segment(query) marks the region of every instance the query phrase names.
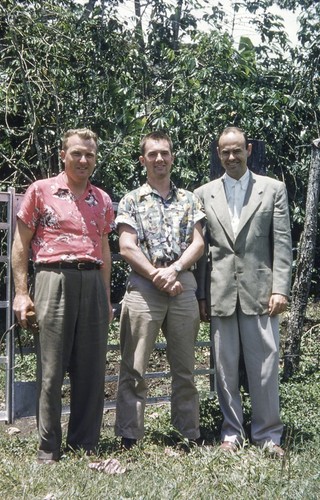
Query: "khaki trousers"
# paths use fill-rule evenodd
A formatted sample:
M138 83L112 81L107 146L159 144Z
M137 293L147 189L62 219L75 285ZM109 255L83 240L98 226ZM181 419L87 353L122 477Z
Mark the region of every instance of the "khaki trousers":
M171 411L171 420L176 429L186 438L195 439L199 438L199 404L198 395L194 381L194 371L195 355L194 346L199 327L199 310L197 301L195 296L196 284L193 274L188 270L178 275L185 291L175 297L171 297L167 294L159 291L153 286L152 282L134 273L130 275L126 292L123 303L120 326L120 337L122 358L120 368L117 399L115 431L117 435L129 438L141 439L144 433L144 416L147 388L144 376L146 372L150 356L160 329L162 330L167 342L167 358L170 366L172 378Z
M213 336L215 369L218 398L224 418L222 429L221 441L242 441L244 436L243 421L243 416L239 386L239 370L240 342L242 346L248 380L252 409L251 438L254 443L262 445L271 441L276 444L280 444L283 427L279 414L279 400L278 381L279 359L279 332L278 317L270 317L266 315L245 315L239 306L231 317L211 317L211 331Z
M61 427L61 388L65 374L69 371L70 383L70 414L67 438L67 446L73 449L82 448L87 451L95 449L98 443L104 404L104 393L108 316L106 293L101 271L97 270L49 270L37 270L35 278L35 308L39 325L39 335L36 341L38 366L37 371L38 393L37 420L39 436L39 448L38 457L44 459L59 459L62 436Z

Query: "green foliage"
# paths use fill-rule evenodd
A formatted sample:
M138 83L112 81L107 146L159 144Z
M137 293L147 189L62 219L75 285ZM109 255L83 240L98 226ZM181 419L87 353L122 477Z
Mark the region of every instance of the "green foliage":
M280 393L283 420L286 426L286 433L289 442L294 441L295 446L302 448L310 441L314 440L319 435L320 429L319 412L320 390L320 372L311 376L304 376L301 381L301 375L299 375L300 380L292 380L282 385Z
M36 367L35 354L29 354L25 355L24 354L22 359L18 354L15 359L16 360L15 367L15 376L16 380L23 381L30 381L35 380L36 376Z
M291 47L284 32L282 19L267 9L274 2L245 0L234 3L234 17L246 11L253 15L254 28L260 33L261 43L254 46L249 38L242 38L238 48L226 27L233 22L221 5L213 6L201 0L191 2L152 0L148 5L149 22L145 20L142 3L135 2L137 16L132 26L120 19L119 2L91 2L86 7L74 0L7 0L0 5L0 166L2 174L1 190L14 185L21 193L33 180L57 173L60 169L58 155L61 132L71 127L88 126L97 131L100 138L99 162L93 180L117 201L128 191L138 186L146 177L138 161L140 137L146 132L160 128L169 131L175 146L176 159L172 176L177 185L192 189L209 180L210 150L212 141L225 126L233 124L244 128L250 137L264 140L266 144L268 174L286 181L292 216L294 245L299 238L303 222L311 141L319 135L319 3L278 1L279 6L293 9L300 5L305 7L299 18L301 45ZM200 20L207 22L207 31L200 30Z
M101 138L100 167L94 178L117 199L141 182L141 171L137 164L138 145L141 134L151 129L162 128L169 130L176 144L177 162L173 180L191 188L207 179L211 139L227 124L233 123L243 126L249 134L267 140L270 169L278 176L289 176L293 160L297 161L295 147L303 131L306 142L313 135L315 94L310 100L310 89L304 85L302 70L311 69L297 66L298 52L291 51L290 57L283 55L288 48L281 21L266 10L270 2L243 2L242 6L255 14L255 26L262 35L262 44L255 48L249 39L242 39L237 52L230 36L220 28L227 15L217 7L204 16L211 28L208 33L199 31L192 9L201 6L194 2L183 5L180 14L172 4L156 1L151 3L152 16L148 28L131 28L117 18L117 4L110 4L103 10L97 5L86 17L82 6L72 1L18 2L7 0L6 9L2 9L2 84L0 88L0 108L5 126L1 130L1 157L5 168L7 184L27 185L32 179L58 172L59 137L65 128L85 124L97 130ZM310 9L305 36L312 37L312 13Z
M211 441L215 441L219 444L220 436L220 432L222 421L222 416L218 401L216 394L211 396L200 401L200 424L201 434L206 440Z

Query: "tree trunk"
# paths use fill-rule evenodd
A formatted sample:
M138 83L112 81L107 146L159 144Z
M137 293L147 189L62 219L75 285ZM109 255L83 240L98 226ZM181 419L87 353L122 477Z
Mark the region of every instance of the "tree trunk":
M320 169L320 139L316 139L312 145L312 155L308 186L304 229L301 235L298 248L297 265L296 273L292 291L292 297L288 327L288 332L285 347L284 374L283 379L287 380L299 370L301 337L303 332L303 328L314 262L317 230L318 203L319 199Z
M177 4L174 15L172 21L172 28L173 36L172 47L174 52L177 53L179 46L179 33L181 21L182 12L183 4L183 0L177 0ZM171 69L166 76L167 82L167 86L164 97L164 103L170 106L172 95L172 79L173 79Z

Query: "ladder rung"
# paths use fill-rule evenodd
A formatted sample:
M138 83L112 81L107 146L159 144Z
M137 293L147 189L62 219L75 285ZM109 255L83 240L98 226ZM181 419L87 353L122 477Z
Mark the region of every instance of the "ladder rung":
M2 193L4 192L0 193L0 201L7 202L7 204L10 200L11 195L8 193Z

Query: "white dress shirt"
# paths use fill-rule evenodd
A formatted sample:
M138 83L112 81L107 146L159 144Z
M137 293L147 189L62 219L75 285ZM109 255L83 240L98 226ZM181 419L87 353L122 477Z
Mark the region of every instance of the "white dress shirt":
M231 222L232 228L235 236L236 236L238 228L241 212L243 205L246 191L248 186L249 178L249 170L247 169L244 175L238 180L231 177L226 173L224 175L224 183L227 201Z

